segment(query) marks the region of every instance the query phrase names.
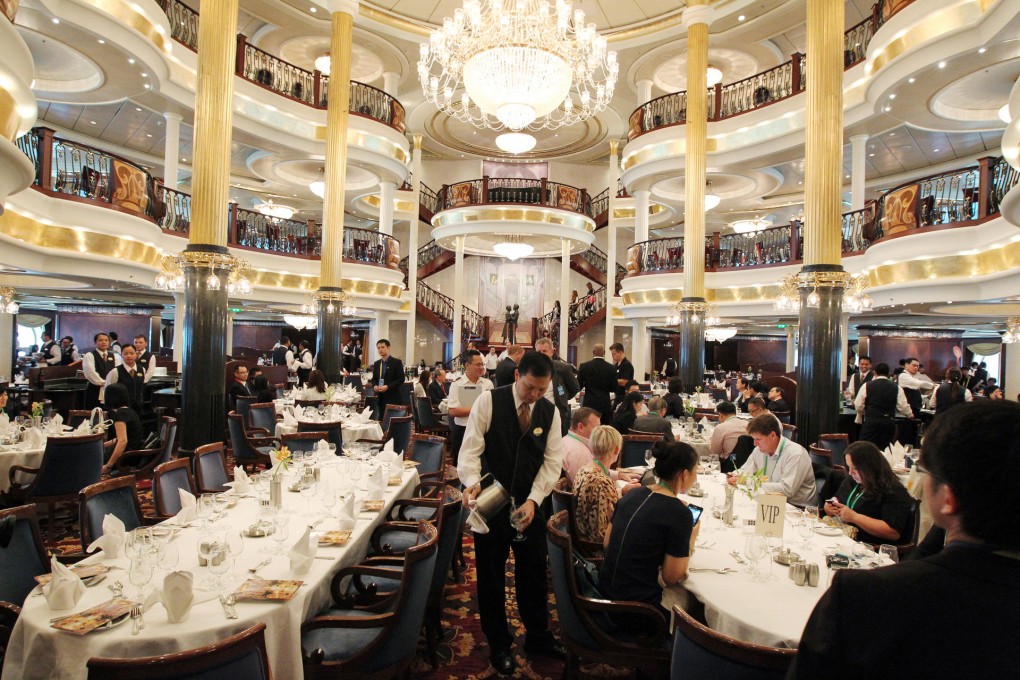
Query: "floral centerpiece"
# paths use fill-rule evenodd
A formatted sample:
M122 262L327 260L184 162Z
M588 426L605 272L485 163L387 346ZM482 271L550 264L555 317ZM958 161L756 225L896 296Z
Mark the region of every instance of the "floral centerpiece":
M292 455L287 446L282 446L278 449L272 449L270 453L273 464L273 477L276 478L283 472L287 471L292 460Z
M337 389L335 385L330 385L326 387L325 396L325 401L329 402L332 401L336 393Z
M758 494L761 488L769 479L766 475L764 469L759 469L750 474L737 470L737 486L746 494L749 499L753 501Z
M684 399L684 412L687 417L693 418L695 413L695 405L693 401L689 399Z
M41 402L33 402L31 406L31 413L33 417L41 418L44 414L44 404Z

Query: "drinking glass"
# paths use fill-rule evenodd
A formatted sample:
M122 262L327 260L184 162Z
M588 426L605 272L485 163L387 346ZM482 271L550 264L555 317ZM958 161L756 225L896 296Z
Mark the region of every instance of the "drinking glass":
M651 449L647 449L645 452L644 457L647 467L650 468L654 467L655 460Z
M747 536L745 541L744 554L747 559L752 563L750 574L752 582L762 582L768 579L759 572L758 563L767 553L767 544L765 537L754 534Z
M148 555L142 554L131 560L128 572L129 582L137 588L137 598L139 602L144 602L144 588L148 584L152 577L153 567L152 562Z
M898 563L898 550L894 545L888 544L883 544L879 546L879 554L888 558L893 563Z
M220 493L214 495L215 509L217 518L221 518L225 516L230 499L228 493Z
M197 512L200 523L200 527L202 531L207 531L209 526L211 516L214 510L215 502L212 497L212 494L202 494L198 500L197 507Z
M315 496L317 484L315 483L313 478L309 476L308 478L302 477L299 483L300 489L300 494L306 501L306 511L304 514L305 517L309 517L316 516L312 509L311 502L312 498Z
M513 539L516 542L521 542L526 540L526 536L522 533L522 527L520 522L521 518L521 510L512 497L510 503L511 512L510 517L511 525L517 532Z
M337 502L337 496L331 484L328 481L324 480L318 484L318 493L326 515L333 516L333 509Z
M355 487L360 488L359 481L361 479L362 473L361 464L359 460L351 461L347 471L349 476Z
M814 516L805 513L800 522L797 528L798 534L804 539L801 547L806 550L813 548L811 540L814 534L815 522Z
M173 571L176 567L179 561L179 550L176 545L168 542L159 546L157 553L157 563L160 569L167 574Z
M152 543L152 538L151 533L148 527L137 527L126 534L125 546L126 552L129 558L136 558L142 556L147 553Z
M222 586L217 577L222 571L217 572L213 571L213 562L218 560L223 563L226 558L224 551L224 534L208 533L198 538L198 551L200 562L204 560L210 576L201 582L200 587L211 590L218 589Z
M228 553L231 558L232 568L231 573L234 578L238 578L237 567L237 558L243 553L245 545L245 539L242 531L233 530L226 533L226 548Z
M219 589L226 586L221 577L231 568L231 563L228 559L229 553L226 541L224 536L220 536L215 544L215 548L208 564L213 577L212 582L212 589Z
M289 516L278 514L275 519L275 529L272 537L276 545L272 553L276 555L287 555L287 550L284 545L285 541L289 538L290 520Z

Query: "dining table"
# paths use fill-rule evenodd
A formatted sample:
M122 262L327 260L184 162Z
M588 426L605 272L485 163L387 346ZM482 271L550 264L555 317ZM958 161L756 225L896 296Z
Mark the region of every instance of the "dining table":
M379 422L372 420L365 422L357 422L351 419L346 419L342 421L341 434L344 444L350 444L360 439L382 440L384 433ZM312 424L324 422L320 419L312 419L301 416L294 424L278 420L276 424L275 432L277 439L286 434L293 434L298 432L298 422L305 424Z
M269 538L246 538L223 588L204 590L198 585L208 569L198 566L198 545L207 531L236 533L255 524L261 503L253 491L239 496L223 516L203 529L198 521L177 528L169 542L178 548L179 559L176 569L194 573L196 586L190 612L185 621L171 624L161 602L154 604L144 615L145 628L133 636L132 625L121 625L80 635L55 629L50 622L54 617L79 612L112 598L108 586L118 580L125 586L124 595L136 600L138 591L128 578L129 561L126 557L109 558L101 551L83 563L101 563L111 568L103 585L90 588L71 610L54 611L43 597L36 596L38 589L28 596L11 635L2 674L2 680L85 680L87 661L91 657L127 658L166 654L200 647L228 637L260 623L265 623L268 656L275 678L301 678L300 626L330 604L329 585L335 572L359 562L365 557L373 529L381 523L396 499L410 496L420 479L414 467L405 467L399 477L394 476L382 494L383 509L359 514L352 535L342 547L318 547L308 573L295 574L287 555L269 555L261 552L277 542ZM341 521L335 516L325 516L318 494L309 498L286 490L298 478L296 469L286 472L282 510L289 517L286 549L298 541L308 526L323 518L315 529L320 532L339 530ZM218 597L234 592L263 560L270 560L257 571L260 579L296 579L302 582L289 601L238 601L235 606L237 619L229 619ZM320 477L329 492L355 492L357 503L380 494L366 490L366 479L374 463L333 456L331 460L321 462ZM359 482L353 482L352 466L357 466L364 474L357 475ZM162 583L162 572L151 583Z
M7 445L0 445L0 492L7 492L10 488L10 468L16 465L33 468L38 468L41 463L45 447L33 445L25 442ZM18 472L18 482L24 481L25 473Z

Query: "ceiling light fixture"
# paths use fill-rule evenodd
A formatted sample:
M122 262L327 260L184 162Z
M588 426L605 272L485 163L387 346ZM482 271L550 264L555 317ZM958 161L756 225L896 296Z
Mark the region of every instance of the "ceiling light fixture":
M324 168L320 168L319 171L318 179L309 184L309 188L311 192L320 198L324 198L325 189L324 176Z
M706 83L709 88L713 87L721 82L723 78L723 73L719 68L709 65L706 72Z
M502 234L503 241L493 246L493 251L500 256L513 261L530 256L534 251L534 246L524 242L522 236L517 234Z
M999 109L997 114L999 119L1006 124L1010 124L1012 120L1009 109L1009 103L1005 104Z
M426 99L448 115L481 128L520 130L554 129L586 120L604 110L613 97L619 71L616 51L607 50L608 39L596 32L594 23L585 24L585 12L566 0L523 0L464 0L463 5L443 20L443 27L432 32L428 43L421 43L418 74Z
M263 202L256 207L257 211L266 216L276 219L288 220L293 216L295 209L289 206L281 204L275 204L271 199L267 202Z
M1002 343L1011 344L1020 343L1020 316L1011 316L1006 319L1006 323L1007 329L1002 338Z
M536 145L537 141L535 137L529 134L517 132L510 132L497 135L495 142L498 148L507 153L516 154L526 153L532 150Z
M731 223L730 226L737 234L756 234L774 225L770 220L764 219L756 215L754 219L740 220Z
M14 299L16 291L13 287L2 287L0 290L0 312L8 314L17 314L20 308L19 304Z
M708 181L706 184L706 193L704 197L704 208L706 212L711 210L720 205L721 199L718 195L711 193L711 188L712 182Z
M315 69L324 75L330 75L331 63L331 59L330 52L327 51L326 53L316 58L314 64Z

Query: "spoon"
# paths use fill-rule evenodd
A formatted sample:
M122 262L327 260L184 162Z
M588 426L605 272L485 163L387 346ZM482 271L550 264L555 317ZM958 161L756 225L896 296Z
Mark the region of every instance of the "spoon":
M259 563L255 566L248 569L249 573L256 574L258 570L266 566L271 563L272 559L271 557L265 559Z
M123 594L123 590L124 586L119 580L107 586L110 591L117 597L121 597Z

